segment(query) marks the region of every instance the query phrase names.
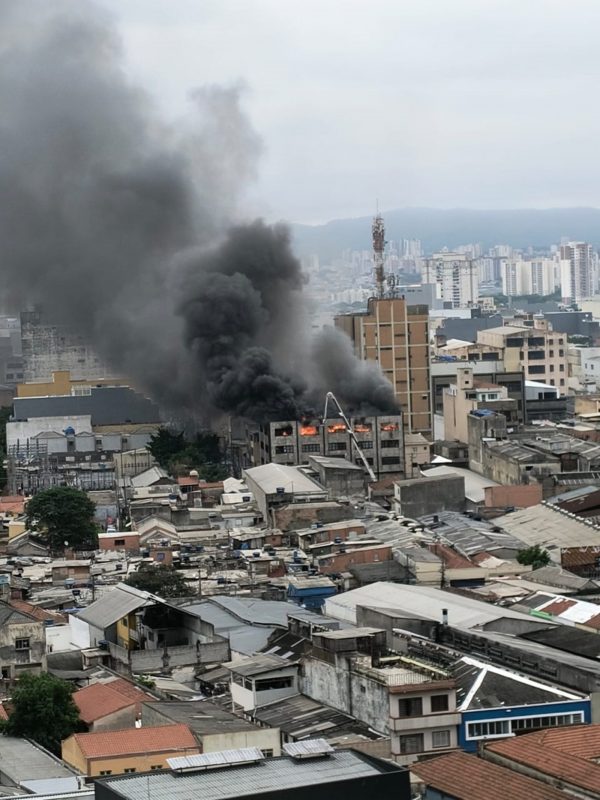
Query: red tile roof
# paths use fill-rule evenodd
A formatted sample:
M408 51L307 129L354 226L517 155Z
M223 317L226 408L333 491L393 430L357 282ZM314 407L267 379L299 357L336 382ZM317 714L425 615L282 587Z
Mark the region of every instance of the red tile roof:
M438 543L429 545L429 550L443 560L447 569L461 569L476 568L476 566L467 558L463 556L451 547Z
M178 485L183 486L195 486L199 485L199 477L190 477L184 476L182 477L178 477L177 480Z
M595 565L598 554L596 547L574 547L570 548L566 548L561 551L561 565L565 568L576 566L580 566Z
M564 800L565 796L563 792L535 779L524 776L509 769L487 762L476 756L460 752L450 754L413 764L410 768L427 786L435 789L442 794L451 796L457 800L489 800L493 798L527 798L527 800Z
M25 502L22 496L16 495L18 496L8 496L0 497L0 513L4 513L23 514Z
M9 600L9 604L14 608L19 611L27 614L39 621L51 621L57 623L67 623L67 617L59 612L51 611L26 601L14 598Z
M483 757L495 760L499 757L536 771L538 773L577 787L598 793L600 789L600 765L590 760L600 755L600 725L584 725L580 726L570 726L527 734L484 745Z
M86 758L98 758L113 757L151 753L163 753L196 754L200 752L198 745L189 727L183 724L175 724L156 727L131 728L113 731L73 734L74 739L82 754Z
M546 613L553 615L559 615L570 608L576 605L576 601L572 600L562 599L558 599L539 609Z
M97 683L81 689L73 694L73 699L79 710L81 719L86 723L90 724L117 711L130 707L134 709L135 701L112 689L108 685Z
M141 703L149 701L155 702L157 698L146 692L129 681L119 676L113 680L106 682L105 685L118 692L123 696L134 701L136 705L136 713L141 713Z

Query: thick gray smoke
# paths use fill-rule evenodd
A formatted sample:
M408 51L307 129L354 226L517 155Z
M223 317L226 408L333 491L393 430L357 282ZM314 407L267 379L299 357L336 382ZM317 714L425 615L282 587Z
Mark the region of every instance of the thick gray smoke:
M216 411L231 412L254 420L298 416L321 404L323 390L333 390L352 410L391 410L395 405L391 387L375 367L356 361L345 338L335 331L321 335L319 343L309 342L302 326L302 275L284 227L240 223L239 203L247 181L254 175L261 144L240 109L240 87L198 89L192 92L190 117L171 125L161 118L146 94L128 82L122 70L121 47L110 20L86 0L58 0L43 4L30 0L5 0L0 7L0 270L5 307L13 309L39 304L50 321L68 323L83 332L115 369L134 378L166 408L209 417Z

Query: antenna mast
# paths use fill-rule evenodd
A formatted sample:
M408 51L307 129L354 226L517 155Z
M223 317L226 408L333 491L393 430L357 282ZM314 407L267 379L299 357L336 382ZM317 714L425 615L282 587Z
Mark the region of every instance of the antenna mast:
M385 229L382 215L378 213L373 219L372 230L375 282L376 282L376 292L378 299L384 298L384 284L385 282L384 269Z

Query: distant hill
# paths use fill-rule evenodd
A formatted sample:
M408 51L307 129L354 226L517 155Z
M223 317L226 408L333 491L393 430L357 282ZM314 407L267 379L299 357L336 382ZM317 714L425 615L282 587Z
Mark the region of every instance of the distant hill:
M426 252L434 251L446 246L450 248L463 244L479 242L486 248L498 244L507 244L517 247L545 247L560 242L561 237L587 241L596 246L600 244L600 209L588 208L489 210L408 208L383 212L386 226L386 240L420 239ZM292 224L295 249L298 255L318 254L322 260L337 256L345 248L356 250L371 249L371 217L366 217L334 220L325 224L313 226Z

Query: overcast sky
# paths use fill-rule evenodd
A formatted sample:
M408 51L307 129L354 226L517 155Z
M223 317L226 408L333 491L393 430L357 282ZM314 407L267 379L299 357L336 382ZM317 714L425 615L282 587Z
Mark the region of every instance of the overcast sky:
M229 84L243 81L246 86L245 107L265 146L257 180L249 200L250 208L272 219L312 222L373 213L377 198L381 209L409 206L499 208L600 205L600 109L597 98L600 73L600 2L596 0L311 0L97 0L115 14L124 41L128 70L174 115L184 110L190 88L207 83Z

